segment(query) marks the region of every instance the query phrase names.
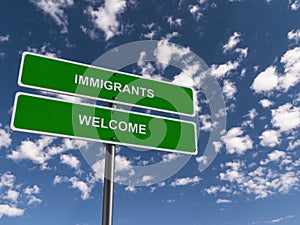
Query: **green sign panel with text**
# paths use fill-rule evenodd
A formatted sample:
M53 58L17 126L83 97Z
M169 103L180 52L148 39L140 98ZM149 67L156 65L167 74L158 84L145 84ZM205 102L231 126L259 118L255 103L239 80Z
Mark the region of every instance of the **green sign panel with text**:
M87 140L145 148L177 152L189 154L197 154L196 131L195 123L188 122L156 116L150 116L138 113L127 112L121 110L80 103L72 103L57 99L29 94L21 93L17 93L16 96L11 126L14 130L62 137L79 138Z
M121 72L83 64L69 61L61 59L57 59L31 53L23 53L18 82L20 86L35 88L48 91L54 91L58 93L75 95L85 97L120 103L144 108L157 110L182 115L194 116L195 114L193 103L194 99L193 89L186 87L176 85L169 82L159 81Z

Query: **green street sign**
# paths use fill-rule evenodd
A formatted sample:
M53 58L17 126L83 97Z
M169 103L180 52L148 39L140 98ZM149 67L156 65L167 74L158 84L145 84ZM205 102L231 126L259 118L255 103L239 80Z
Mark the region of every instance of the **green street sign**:
M195 98L194 93L192 88L175 85L169 82L153 80L139 76L126 73L83 64L66 60L53 58L26 52L22 54L22 60L20 69L18 82L20 86L55 92L64 94L68 94L95 99L100 99L106 101L150 109L182 115L194 116L195 114L193 103Z
M18 92L16 95L11 125L12 130L41 134L72 138L78 138L86 140L115 144L132 146L149 149L160 150L197 155L196 127L194 123L156 116L150 116L138 113L127 112L121 110L80 103L73 103L53 98L23 93Z

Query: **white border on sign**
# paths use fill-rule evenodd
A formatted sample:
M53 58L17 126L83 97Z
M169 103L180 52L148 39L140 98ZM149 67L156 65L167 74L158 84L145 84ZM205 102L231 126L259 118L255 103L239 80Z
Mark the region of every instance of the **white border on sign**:
M47 135L59 137L78 139L89 141L120 145L126 146L130 146L140 148L155 150L159 150L164 151L184 154L191 155L197 155L198 152L197 137L196 123L189 121L184 121L176 119L163 117L164 116L157 116L155 115L149 116L142 113L134 112L129 112L124 110L118 109L113 109L108 107L104 107L96 105L93 105L85 103L75 103L68 101L51 97L32 94L21 92L17 92L15 96L13 109L12 118L10 126L12 130L37 134ZM187 123L191 124L194 128L194 130L195 152L188 152L163 148L161 148L146 146L131 144L126 144L118 142L87 138L75 136L65 135L58 134L40 131L34 131L15 127L14 124L16 109L18 98L18 97L22 95L29 96L39 98L46 99L54 101L64 102L73 104L78 105L82 105L84 106L97 108L104 109L112 111L117 111L130 114L141 115L146 117L157 118L161 119L166 120L174 121L182 123Z
M55 92L55 93L64 94L72 96L81 97L96 100L101 100L107 102L116 103L130 106L134 107L138 107L151 110L164 112L167 113L172 113L178 115L193 117L196 115L194 104L196 98L196 94L194 89L183 85L179 85L164 81L157 80L132 74L124 72L109 69L91 65L89 65L81 63L68 60L51 57L34 53L28 52L23 52L22 55L18 79L18 86L46 91ZM141 79L149 80L154 81L161 83L165 83L169 85L191 89L192 91L193 96L192 103L193 112L194 113L190 114L168 110L167 110L144 106L127 103L122 102L115 100L106 99L98 97L94 97L75 93L73 93L62 91L52 89L33 86L31 85L23 84L21 80L22 74L23 69L24 59L27 54L58 61L67 62L65 63L75 64L92 68L104 70L115 73L119 73L130 76L137 77Z

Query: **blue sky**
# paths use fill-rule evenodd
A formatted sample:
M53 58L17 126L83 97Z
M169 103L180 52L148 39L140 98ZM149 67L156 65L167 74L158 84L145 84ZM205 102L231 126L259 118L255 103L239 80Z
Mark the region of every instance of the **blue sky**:
M193 86L197 91L197 113L199 155L188 157L166 152L148 151L118 147L116 162L116 173L114 219L115 225L137 224L236 225L277 224L300 225L299 189L300 185L300 143L299 139L300 123L300 0L224 0L220 1L204 0L193 1L181 0L164 1L86 0L26 0L22 1L2 1L0 9L0 158L0 224L25 224L92 225L101 223L102 197L102 180L104 145L72 139L56 138L12 131L9 127L14 97L17 91L46 95L47 93L19 87L17 81L21 53L25 51L91 64L99 57L118 46L144 40L156 40L155 52L156 62L145 61L145 53L141 51L133 65L123 65L122 71ZM221 99L225 106L224 111L214 112L215 99L210 100L201 84L204 74L197 72L204 68L222 93ZM205 66L187 58L192 54L197 55L205 62ZM148 172L139 178L141 186L135 185L134 177L144 169ZM175 68L172 60L183 61L183 68ZM72 100L69 96L54 95L55 97ZM218 138L209 143L210 137L215 133ZM226 127L221 127L221 118L226 119ZM113 70L118 62L109 62ZM150 166L158 164L162 166L155 170ZM126 55L120 53L125 61Z

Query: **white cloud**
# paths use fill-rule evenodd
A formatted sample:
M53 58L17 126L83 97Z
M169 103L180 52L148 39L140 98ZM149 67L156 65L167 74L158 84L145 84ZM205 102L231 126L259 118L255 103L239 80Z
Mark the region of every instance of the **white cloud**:
M203 14L203 12L206 8L205 6L201 6L206 2L208 1L206 0L198 0L198 4L193 5L189 5L188 8L189 12L192 14L196 21L198 21L202 18Z
M277 88L278 86L279 80L279 76L276 71L276 68L273 66L271 66L266 69L266 70L262 72L255 78L251 87L256 93L268 92L273 90Z
M295 11L299 9L300 7L300 0L289 0L290 6L293 11Z
M167 23L168 22L170 26L181 26L182 24L182 19L180 18L173 19L173 16L169 16L167 19Z
M65 164L76 170L79 169L80 165L80 163L78 159L74 156L64 154L60 156L61 163Z
M288 173L282 174L280 176L280 183L279 192L283 193L287 193L294 187L300 186L299 185L299 179L296 173L294 172L286 172Z
M33 195L39 194L41 190L39 186L38 185L34 185L31 187L29 186L24 189L24 191L23 191L26 196L27 194L27 201L28 199L27 203L28 205L39 204L43 201L35 196Z
M176 37L178 37L180 34L177 32L173 32L171 33L167 33L165 37L162 39L165 39L169 41L173 38Z
M13 187L16 177L9 172L7 172L1 176L0 181L0 188L3 187Z
M219 192L227 193L231 193L233 191L229 188L224 186L212 186L210 187L205 189L205 193L206 192L211 195L211 194L215 194L214 195L218 193Z
M18 212L22 212L18 210L16 210L18 206L19 205L23 205L25 204L30 205L34 203L40 203L43 201L34 196L34 194L38 194L40 192L40 188L36 185L32 187L28 187L24 188L21 192L20 190L23 185L24 184L15 184L15 179L16 179L14 175L10 174L10 172L7 172L1 176L0 183L0 190L4 193L0 195L0 201L4 199L3 203L6 202L10 203L11 205L4 206L4 205L0 205L0 218L4 215L11 216L15 216L12 214L16 213L15 217L16 216L18 216ZM2 212L5 207L10 213L7 214ZM23 216L23 211L22 214Z
M56 51L53 47L52 48L50 43L44 43L40 48L40 49L33 47L28 46L27 49L28 52L30 52L44 55L50 57L56 58L60 55L60 51Z
M142 178L142 182L148 182L154 179L154 177L149 175L144 175Z
M260 163L261 165L265 165L271 162L278 162L280 158L281 159L284 159L286 157L286 153L282 151L276 150L268 154L268 158L264 159L266 160L261 160Z
M35 196L29 196L28 202L27 203L28 205L39 204L43 201Z
M182 72L175 76L172 82L173 83L180 85L189 86L187 87L192 87L196 85L196 81L193 78L193 76L197 74L200 70L200 66L199 62L196 62L192 64L187 64L186 63L185 68L182 69Z
M125 191L132 192L136 192L136 188L134 186L128 185L130 186L125 187Z
M81 29L83 33L87 34L92 40L95 40L98 36L97 37L97 32L95 30L91 30L84 26L85 25L80 25L80 29Z
M171 184L171 186L175 187L178 186L183 186L191 184L193 185L198 184L201 179L200 177L196 176L194 177L178 178L174 181Z
M154 23L150 23L148 24L143 24L143 26L146 30L147 28L147 33L143 34L142 36L144 37L152 40L158 33L161 29L162 28Z
M13 206L10 206L6 204L0 204L0 218L1 220L2 216L6 216L11 217L21 216L23 215L25 210L17 208Z
M243 132L241 128L237 127L233 127L228 131L221 138L224 143L226 147L227 153L232 154L236 153L240 155L244 154L248 149L252 149L253 145L253 143L249 135L242 136L243 134Z
M294 47L296 48L287 51L282 57L280 61L284 66L284 73L280 78L280 88L281 88L285 91L294 86L298 83L300 82L300 47Z
M201 123L201 125L199 129L203 131L208 131L208 132L212 130L217 124L216 122L212 123L211 120L211 116L208 114L204 114L206 115L201 115L200 114L199 119Z
M90 144L86 141L74 139L63 139L63 145L65 149L76 149L87 148L89 145Z
M165 201L169 204L171 204L175 202L177 200L173 199L168 199Z
M219 175L220 180L227 181L231 184L230 189L232 189L232 193L240 194L243 193L254 195L256 200L257 199L265 198L269 196L277 193L281 193L286 194L291 190L296 189L299 185L299 179L297 173L293 171L283 171L282 164L288 157L283 153L279 151L274 151L268 155L267 160L263 160L260 165L265 165L270 162L280 162L280 164L272 167L266 167L260 166L253 170L246 170L253 167L253 163L252 166L245 162L236 161L234 162L229 162L224 165L228 168L225 172L221 172ZM218 192L219 187L209 188L209 194L214 194ZM280 169L280 172L277 170Z
M190 76L190 77L197 74L201 68L200 64L198 63L200 62L195 62L192 64L186 65L185 69L184 67L183 70L183 71L185 74L186 75Z
M259 137L260 141L261 139L260 144L263 146L274 147L279 144L280 144L280 132L273 130L265 130Z
M241 162L229 162L225 164L227 165L226 166L231 168L227 170L226 169L225 173L220 173L219 176L221 180L226 180L232 182L242 183L244 180L244 175L242 171L241 173L241 169L243 165Z
M166 182L163 181L163 182L158 183L158 187L162 187L166 186Z
M54 155L62 153L68 150L73 149L87 148L89 142L72 139L62 139L61 145L54 146L53 143L56 138L47 136L42 136L41 138L35 141L27 140L22 141L20 146L17 147L16 150L12 150L7 156L7 158L17 161L24 160L30 160L36 164L40 164L42 169L46 168L48 160L50 160Z
M20 193L14 190L9 190L8 189L7 194L8 195L4 196L4 199L7 199L13 202L17 202L17 200L19 197Z
M141 70L141 72L142 76L147 77L153 77L155 71L155 67L153 66L151 62L147 62L145 59L147 54L145 51L141 51L139 56L137 64Z
M261 176L264 176L263 171L265 171L259 168L255 171L251 172L247 175L247 173L243 172L243 167L245 166L241 163L239 162L236 162L232 163L227 163L226 166L231 168L225 171L227 172L223 173L220 173L220 179L223 180L229 181L230 183L234 183L238 184L239 189L249 194L251 193L255 194L257 198L264 198L268 196L268 192L267 187L262 187L261 183L265 183L266 181L261 179Z
M155 36L156 34L157 36L157 30L153 30L147 33L143 34L143 38L144 37L148 39L153 40Z
M10 35L8 34L6 35L0 35L0 42L4 42L9 41Z
M126 156L116 155L115 160L115 170L116 172L125 171L131 170L132 166L131 163L132 162L125 157Z
M115 160L115 180L116 182L120 182L130 178L130 177L134 175L134 171L132 168L132 162L125 157L126 156L116 155ZM105 163L105 159L101 159L94 163L92 167L94 172L95 172L95 179L98 180L103 180L104 176Z
M68 182L68 177L64 177L57 175L56 175L53 181L53 183L54 185L66 182Z
M296 160L293 164L293 166L297 167L300 166L300 159Z
M277 218L272 220L264 221L259 221L251 223L254 225L259 224L272 224L281 222L285 221L294 217L294 215L286 215L288 216ZM267 0L270 1L272 0Z
M247 57L248 55L248 48L236 48L235 51L237 53L239 53L240 57L239 55L239 60L241 60Z
M297 44L300 40L300 29L296 30L293 30L287 33L289 34L287 36L289 40L294 40Z
M300 92L294 95L296 96L293 97L293 101L295 104L300 103Z
M221 149L223 145L222 142L218 141L215 141L211 144L213 144L215 152L217 152L218 153Z
M10 137L10 133L8 132L4 129L0 129L0 150L3 147L8 148L11 144L12 141ZM1 128L1 124L0 126Z
M241 34L238 32L234 32L234 34L230 37L229 38L227 43L223 45L223 53L227 53L228 51L232 51L239 54L238 61L240 61L247 57L248 55L248 48L237 48L237 45L240 43L241 39L240 40Z
M243 68L241 71L240 77L245 77L247 70L246 68Z
M124 0L105 0L104 6L99 8L95 10L91 6L87 8L86 13L90 15L95 26L100 29L105 33L106 40L108 40L114 36L120 33L119 27L121 23L117 20L117 16L125 11L126 7L126 1Z
M257 72L259 68L259 66L257 65L255 66L253 66L254 73L255 72Z
M224 93L226 98L229 99L234 99L234 96L237 91L237 89L234 83L228 80L224 80L223 87L223 93Z
M276 150L272 152L273 153L268 154L268 156L271 162L272 161L276 161L274 162L278 161L278 160L286 155L286 153L282 151Z
M190 52L190 49L188 48L180 48L178 47L174 44L165 39L163 39L157 43L157 46L154 52L154 54L159 64L160 63L162 65L163 69L167 67L169 64L172 58L174 58L180 60L182 57Z
M282 132L288 132L299 127L300 125L300 107L291 106L293 105L291 103L287 103L284 105L280 106L276 109L271 110L272 114L272 119L271 121L274 127L278 127Z
M30 0L30 2L31 2L44 12L45 14L49 14L59 27L61 27L61 33L67 33L68 31L68 19L63 9L73 6L74 2L73 0Z
M263 99L258 102L262 105L263 108L268 108L273 105L274 105L274 102L271 101L267 99Z
M211 67L211 75L217 78L222 78L226 75L230 74L232 71L237 69L239 65L239 63L235 61L236 62L229 61L224 64L220 64L220 65L213 64Z
M243 127L250 126L248 127L254 128L254 120L258 115L258 114L255 108L252 108L252 110L251 108L246 116L243 116L248 118L248 120L243 121L242 124Z
M95 179L98 180L103 180L104 176L105 160L103 159L104 160L99 160L92 165L92 168L95 173Z
M192 14L196 21L199 21L203 15L201 11L201 9L199 5L189 5L188 9L191 14Z
M43 137L35 142L33 142L29 140L22 141L20 146L16 148L18 149L17 150L13 150L7 157L13 160L17 161L27 159L32 160L33 163L40 164L44 164L49 158L49 157L44 151L44 149L54 141L54 137L43 136Z
M295 149L295 148L300 146L300 140L296 140L295 142L289 142L289 144L287 150L291 150Z
M84 200L88 199L90 197L90 193L92 189L88 184L82 181L81 181L76 177L72 177L68 180L72 183L72 188L77 189L81 192L81 198Z
M155 191L157 188L158 187L150 186L150 191L151 193Z
M256 93L266 93L271 92L275 90L281 90L286 92L292 87L293 87L300 82L300 47L296 47L289 50L282 56L280 61L283 65L284 69L284 74L278 74L276 66L269 66L266 70L262 72L255 78L251 87Z
M238 32L234 32L234 34L230 37L228 41L223 47L223 52L226 53L226 52L231 50L235 48L240 41L241 34Z
M208 162L208 157L206 156L199 156L201 157L196 157L196 161L198 164L202 164L206 165Z
M248 116L251 120L255 120L253 119L258 116L258 114L255 108L251 108L253 109L249 110Z
M180 155L175 153L168 153L164 155L163 154L162 159L164 163L168 163L173 161L177 159Z
M153 22L152 23L144 24L142 26L147 29L151 29L155 27L153 26L157 25Z
M51 146L46 150L48 150L47 153L49 156L52 156L63 153L64 152L71 149L85 149L89 146L89 142L75 139L63 139L62 142L62 144L58 146Z
M32 187L28 187L24 190L24 194L29 195L37 194L40 193L40 189L39 186L35 185Z
M225 204L232 203L232 201L231 200L223 199L217 199L216 203L219 204Z

